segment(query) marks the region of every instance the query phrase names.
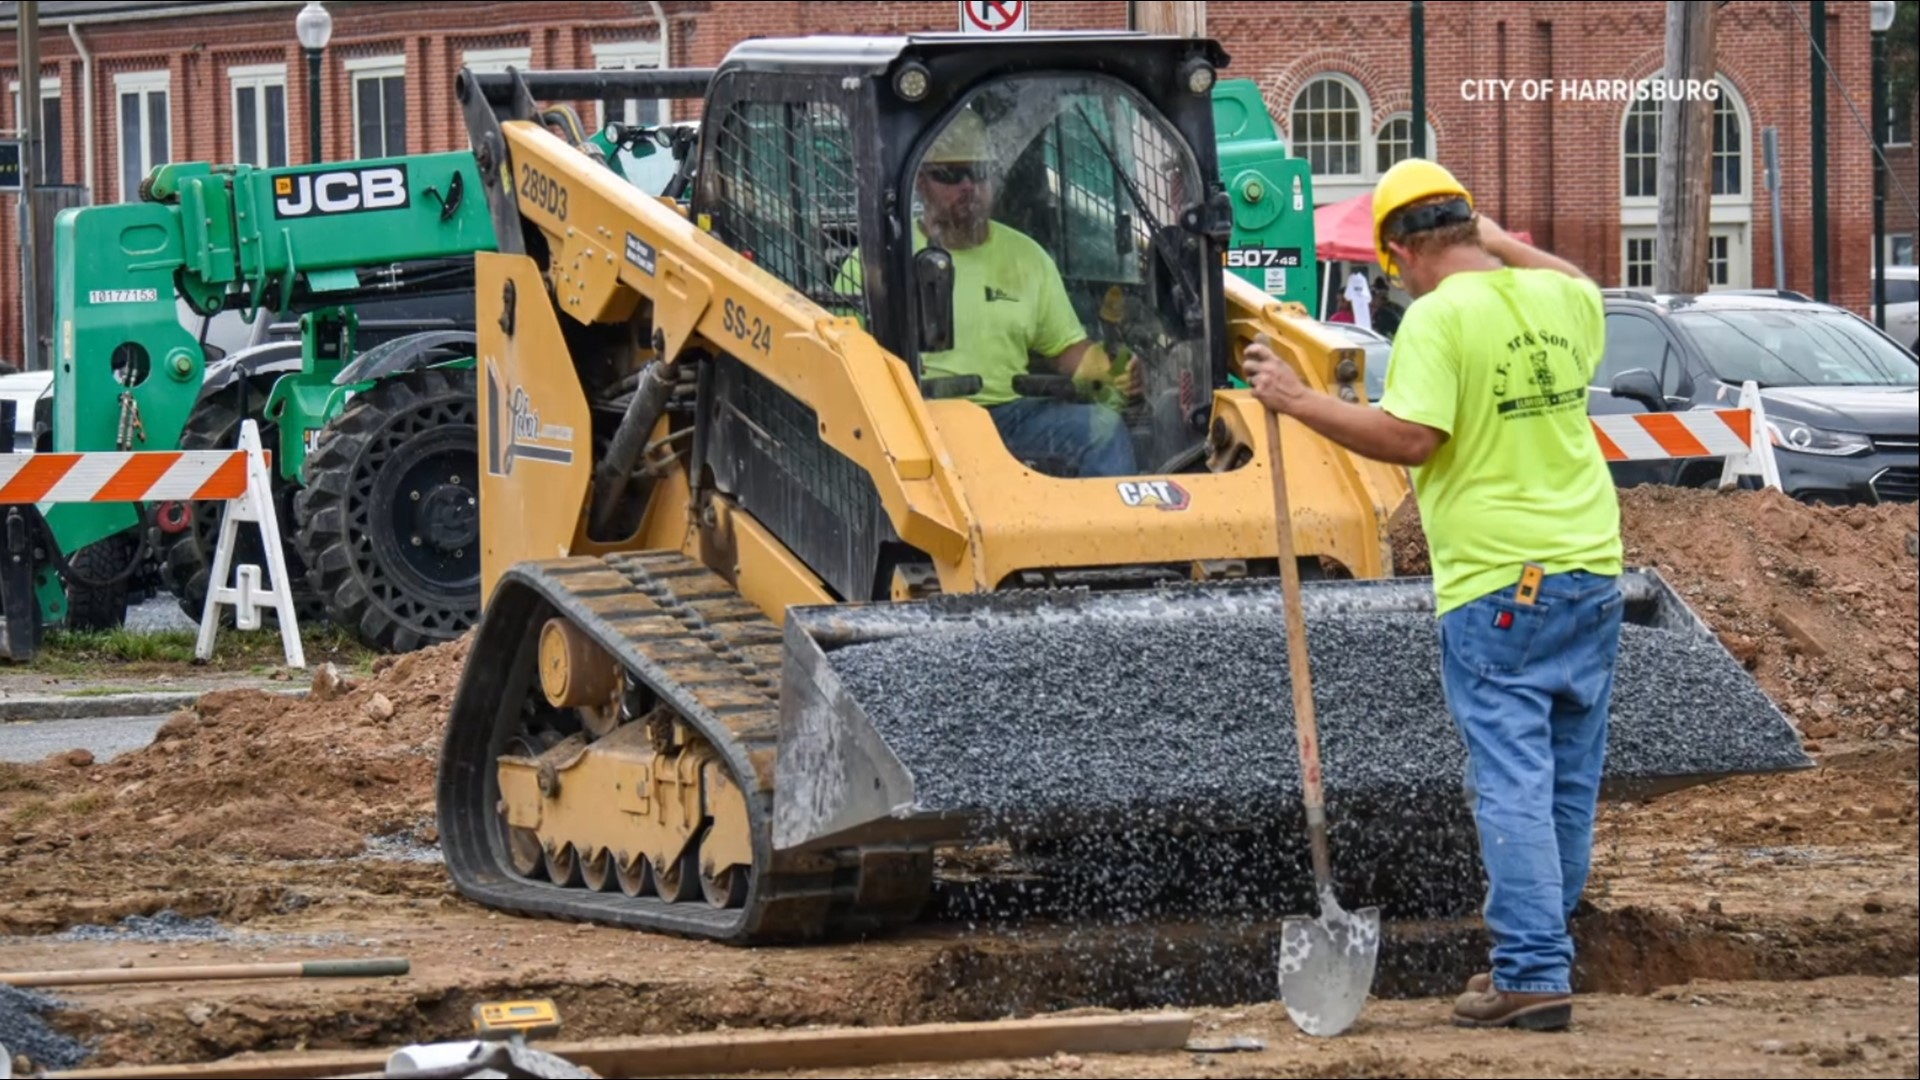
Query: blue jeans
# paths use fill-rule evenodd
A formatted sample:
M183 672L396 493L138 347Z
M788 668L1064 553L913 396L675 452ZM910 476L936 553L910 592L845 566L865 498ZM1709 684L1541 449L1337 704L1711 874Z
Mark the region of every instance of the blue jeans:
M1574 949L1567 923L1587 883L1624 602L1616 579L1580 571L1546 577L1535 605L1518 605L1510 587L1447 612L1440 620L1445 692L1469 754L1467 785L1478 827L1480 849L1490 883L1483 914L1492 938L1493 980L1497 990L1526 993L1569 993Z
M1133 443L1119 415L1104 406L1063 402L1037 398L1024 398L988 408L1008 450L1018 459L1025 460L1031 457L1059 457L1071 476L1084 477L1128 476L1137 474Z

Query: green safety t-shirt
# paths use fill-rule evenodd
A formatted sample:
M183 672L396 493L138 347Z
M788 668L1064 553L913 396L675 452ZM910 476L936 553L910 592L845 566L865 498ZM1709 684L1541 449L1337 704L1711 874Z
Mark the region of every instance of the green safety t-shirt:
M979 375L983 390L969 400L988 406L1018 399L1012 379L1031 370L1030 352L1052 358L1087 337L1052 259L1037 241L999 222L991 222L986 242L976 247L949 251L954 261L954 349L922 354L922 378ZM843 292L857 292L862 278L857 251L843 267L837 287ZM916 253L928 244L924 231L915 223Z
M1618 575L1623 559L1617 491L1589 420L1587 391L1605 346L1604 301L1597 286L1551 270L1510 268L1455 274L1410 306L1396 333L1380 408L1396 417L1442 430L1449 436L1427 463L1411 470L1433 569L1437 615L1517 583L1526 562L1539 562L1549 575L1579 569L1599 574Z

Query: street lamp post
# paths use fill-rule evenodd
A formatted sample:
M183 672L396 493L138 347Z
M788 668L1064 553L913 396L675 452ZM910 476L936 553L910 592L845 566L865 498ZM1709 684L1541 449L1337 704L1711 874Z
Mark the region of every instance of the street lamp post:
M1886 37L1895 20L1896 5L1893 0L1872 0L1870 7L1870 24L1872 35L1871 93L1872 137L1874 160L1873 228L1874 256L1874 324L1884 330L1886 322L1885 305L1885 227L1886 171L1884 149L1887 133L1887 101L1885 47Z
M320 95L322 72L322 53L330 39L332 28L331 16L319 0L310 0L296 16L296 36L306 52L308 63L308 87L310 163L317 164L322 161L322 121Z

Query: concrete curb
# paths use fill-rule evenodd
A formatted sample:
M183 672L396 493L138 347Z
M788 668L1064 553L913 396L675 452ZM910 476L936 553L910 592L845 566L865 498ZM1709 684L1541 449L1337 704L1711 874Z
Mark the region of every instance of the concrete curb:
M190 706L204 694L232 688L215 688L193 691L75 696L42 696L0 700L0 722L159 716ZM295 697L305 697L309 691L305 688L282 690L259 687L266 692Z

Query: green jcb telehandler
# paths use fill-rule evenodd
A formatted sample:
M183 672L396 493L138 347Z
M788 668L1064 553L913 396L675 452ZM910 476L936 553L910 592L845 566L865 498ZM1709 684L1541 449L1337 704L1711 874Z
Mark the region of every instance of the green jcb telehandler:
M273 494L299 619L331 620L377 651L401 652L457 637L477 618L480 604L477 535L478 443L473 355L473 254L495 247L472 153L450 152L277 168L195 163L158 166L141 185L138 202L70 209L56 219L55 363L52 382L35 406L35 451L65 452L234 448L243 419L255 419L272 457ZM46 629L119 627L142 578L155 578L195 621L203 609L224 504L66 503L0 508L0 518L30 549L1 584L0 656L28 660ZM691 125L609 126L588 137L571 109L557 108L548 122L576 134L584 151L621 176L637 165L657 187L670 155L669 196L684 190ZM242 528L236 562L266 566L256 532Z
M472 254L494 243L471 154L452 153L274 169L194 163L162 166L149 175L136 202L70 209L55 220L54 379L39 403L37 450L52 453L234 448L242 419L255 419L272 458L273 495L301 619L332 618L374 649L403 650L463 632L477 606L475 395L472 384ZM196 621L204 603L223 503L64 503L8 509L34 537L32 629L8 625L8 653L30 655L44 627L108 628L124 621L129 585L147 564ZM228 353L208 340L213 327L230 319L248 333L245 346ZM255 531L243 528L236 562L266 566Z

